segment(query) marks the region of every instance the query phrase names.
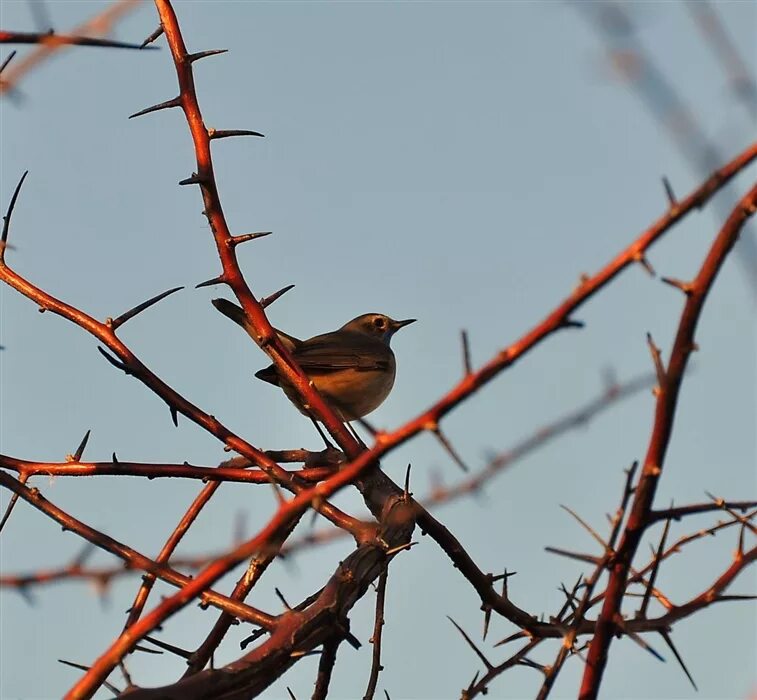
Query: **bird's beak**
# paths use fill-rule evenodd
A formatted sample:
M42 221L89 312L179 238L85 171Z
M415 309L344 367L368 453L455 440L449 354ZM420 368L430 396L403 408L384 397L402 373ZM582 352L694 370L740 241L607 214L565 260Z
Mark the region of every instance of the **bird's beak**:
M410 324L416 322L416 319L407 319L405 320L397 321L393 321L393 329L395 332L401 328Z

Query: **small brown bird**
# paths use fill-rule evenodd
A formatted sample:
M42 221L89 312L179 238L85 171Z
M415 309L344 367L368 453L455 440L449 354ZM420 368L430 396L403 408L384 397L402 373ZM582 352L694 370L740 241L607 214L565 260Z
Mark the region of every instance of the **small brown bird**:
M318 391L344 422L363 418L374 410L387 398L394 384L396 369L395 357L390 345L391 338L401 328L412 323L415 319L396 321L382 314L368 313L353 319L339 329L303 341L278 331L279 336ZM256 377L281 388L293 404L305 415L310 415L292 386L281 380L273 364L255 373ZM251 333L246 315L239 306L224 299L215 299L211 302L219 311Z

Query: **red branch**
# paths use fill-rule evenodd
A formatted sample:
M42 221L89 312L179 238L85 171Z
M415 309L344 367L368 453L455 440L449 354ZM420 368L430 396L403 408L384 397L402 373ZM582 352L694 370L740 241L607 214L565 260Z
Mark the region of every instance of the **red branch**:
M694 280L686 286L687 300L683 311L663 382L657 397L654 424L642 471L626 525L613 563L602 609L597 625L597 631L591 643L580 692L580 700L591 700L597 698L613 634L617 630L616 621L619 615L630 566L645 530L649 524L654 496L662 472L665 456L672 431L674 417L683 376L691 353L696 349L694 334L707 296L728 254L736 242L744 224L757 208L757 186L754 186L740 201L723 226Z
M166 464L125 462L71 462L59 463L24 460L0 454L0 468L12 470L27 479L33 476L62 477L99 476L130 476L145 477L149 479L162 478L183 478L201 480L209 482L214 481L266 484L271 484L270 476L260 469L250 468L196 466L188 464ZM294 483L300 480L304 482L318 482L334 473L335 468L325 466L305 468L296 470L285 470L289 482Z
M100 548L113 554L124 560L128 566L141 569L178 587L186 586L192 579L164 564L153 561L128 546L89 526L63 511L40 494L39 490L27 487L4 472L0 472L0 486L8 489L67 529ZM275 625L275 618L267 614L210 590L205 590L203 595L206 601L241 618L271 630Z
M193 62L213 53L188 54L174 10L168 0L155 0L162 27L174 61L180 92L176 99L163 104L167 107L180 106L184 112L194 145L197 170L185 183L200 185L205 207L204 211L213 234L223 271L213 282L225 284L233 291L256 333L256 342L266 352L277 367L279 373L299 394L307 405L349 455L354 456L360 451L358 444L297 364L269 321L262 305L254 296L241 272L236 255L236 247L244 237L235 238L230 232L223 210L215 178L210 142L218 132L205 126L196 93L192 67Z

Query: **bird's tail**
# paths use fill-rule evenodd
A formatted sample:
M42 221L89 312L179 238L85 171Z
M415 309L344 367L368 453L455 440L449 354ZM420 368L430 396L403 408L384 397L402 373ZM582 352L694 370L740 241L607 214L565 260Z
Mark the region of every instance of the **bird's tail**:
M226 299L220 298L212 299L212 303L218 311L241 327L255 340L257 335L251 325L243 309L236 304ZM303 342L295 337L285 333L278 329L274 329L282 342L287 346L290 351L293 350Z
M250 329L249 322L243 309L235 303L222 298L217 298L212 300L212 303L217 310L243 328L249 333Z

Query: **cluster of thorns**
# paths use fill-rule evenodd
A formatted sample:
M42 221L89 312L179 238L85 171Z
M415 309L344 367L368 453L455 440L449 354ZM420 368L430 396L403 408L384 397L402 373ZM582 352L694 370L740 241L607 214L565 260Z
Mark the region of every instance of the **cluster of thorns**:
M654 642L658 638L668 647L693 685L694 681L671 638L674 623L716 603L753 597L728 594L726 589L757 556L757 547L746 542L756 534L757 501L728 501L712 496L704 503L654 508L654 497L663 469L679 392L690 355L696 350L694 335L703 305L720 269L744 225L757 208L757 186L752 186L731 211L692 280L661 279L683 293L685 302L667 363L650 335L647 339L655 373L621 384L611 380L596 399L543 428L451 487L436 483L426 498L416 500L410 490L410 468L401 486L381 470L380 459L420 433L432 432L459 465L468 469L439 426L447 414L557 330L582 326L572 314L630 265L640 264L654 277L646 252L662 235L692 211L700 207L757 157L756 143L718 169L690 195L679 201L666 181L667 212L594 275L582 275L578 286L537 325L476 369L471 364L467 338L463 333L463 372L461 380L426 410L391 432L374 432L371 446L358 441L314 388L269 323L264 309L290 288L261 299L253 295L238 266L236 246L266 234L231 235L225 220L213 170L211 142L225 137L259 135L256 131L207 129L202 119L193 78L193 63L222 51L188 52L169 0L155 0L161 25L138 49L165 35L180 83L178 96L131 116L179 107L184 114L194 143L197 171L179 184L199 186L221 264L221 274L197 286L226 285L243 308L262 348L339 449L264 451L233 432L158 378L117 335L121 326L178 289L170 289L116 317L100 321L48 293L13 270L6 261L11 218L26 173L17 185L4 218L0 246L0 279L46 311L60 315L95 337L106 360L141 383L167 404L174 422L182 415L217 438L236 457L215 467L118 461L88 462L82 460L89 433L63 463L42 463L0 455L0 485L13 494L0 524L4 526L20 498L87 542L84 551L65 567L0 577L0 584L30 596L32 587L64 579L87 579L104 595L114 578L141 571L142 580L122 631L91 665L70 664L85 671L65 697L89 698L102 686L129 698L247 698L259 695L303 656L320 654L313 698L326 698L340 644L361 645L350 629L349 611L371 589L377 590L372 662L364 698L374 698L378 685L388 568L395 557L410 549L417 530L433 539L480 597L485 641L492 615L505 618L518 629L495 645L518 648L493 662L461 626L451 621L484 666L461 693L464 700L485 694L494 679L513 666L527 666L544 677L537 698L547 698L565 662L574 655L585 661L580 698L597 698L612 639L625 636L659 658ZM513 602L507 585L512 573L491 574L479 567L456 537L429 512L437 504L480 491L490 479L522 457L623 398L651 386L655 395L654 423L644 459L626 470L620 501L605 536L566 508L598 544L594 554L547 547L548 551L583 562L590 568L571 586L562 585L565 603L551 615L526 611ZM156 557L146 556L65 512L28 484L33 477L95 476L101 475L197 479L205 484ZM263 530L221 552L186 560L172 557L176 547L223 482L273 484L278 506ZM351 535L356 545L323 586L295 605L279 594L284 611L270 614L244 602L272 562L303 548ZM738 544L731 563L690 600L674 604L656 584L661 564L692 542L730 528L738 531ZM220 611L205 640L195 650L184 649L153 636L154 631L191 602ZM139 688L125 667L128 654L158 650L185 658L186 670L174 684L160 688ZM49 48L75 44L133 47L102 39L0 32L0 43L37 43ZM212 657L233 624L251 623L256 629L242 643L242 655L228 666L213 668ZM344 487L356 487L373 517L367 522L335 507L328 499ZM715 511L723 518L713 525L669 542L671 522ZM307 511L317 512L336 527L297 540L290 536ZM643 536L662 523L660 538L646 563L635 563ZM221 577L245 561L248 566L229 595L212 588ZM123 565L97 568L86 563L94 548L116 555ZM148 598L157 579L173 585L177 591L148 609ZM536 651L550 640L560 640L559 650L549 663L537 661ZM107 680L119 667L128 687L119 689ZM635 612L624 609L632 598L641 600ZM653 600L661 612L649 613Z

